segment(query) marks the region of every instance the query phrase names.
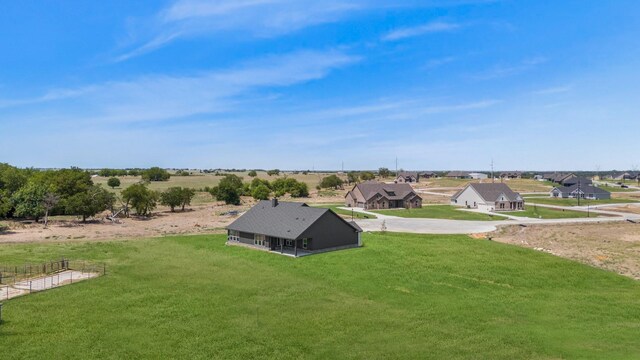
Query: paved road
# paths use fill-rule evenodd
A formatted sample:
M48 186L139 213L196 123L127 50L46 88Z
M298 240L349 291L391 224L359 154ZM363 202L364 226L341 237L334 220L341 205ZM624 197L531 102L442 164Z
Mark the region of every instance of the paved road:
M455 220L432 219L420 218L404 218L374 213L357 208L352 208L342 207L341 209L363 213L377 216L377 219L357 219L356 222L364 231L381 231L383 221L387 231L396 232L422 233L431 234L463 234L482 233L495 231L498 226L509 225L560 224L585 223L610 222L616 222L628 220L636 221L640 222L640 215L627 213L616 213L609 211L595 210L610 215L618 215L611 217L585 218L565 219L548 219L522 218L506 220L492 221L477 221ZM570 207L556 207L572 210L577 210Z

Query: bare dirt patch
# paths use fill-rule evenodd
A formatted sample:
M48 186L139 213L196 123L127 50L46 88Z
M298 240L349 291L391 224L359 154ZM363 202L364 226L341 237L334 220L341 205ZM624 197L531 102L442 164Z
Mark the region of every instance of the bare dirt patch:
M524 227L516 226L504 227L491 234L493 240L535 249L611 271L636 279L640 281L640 224L626 223L596 223L590 224L536 225Z

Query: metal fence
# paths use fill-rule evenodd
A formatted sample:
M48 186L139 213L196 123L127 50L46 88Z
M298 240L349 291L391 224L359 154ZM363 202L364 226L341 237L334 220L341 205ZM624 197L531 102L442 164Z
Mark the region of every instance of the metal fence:
M38 264L26 264L19 266L4 266L0 265L0 299L8 299L38 291L42 291L88 279L104 275L106 274L106 265L102 263L96 263L84 261L75 261L63 258L62 259Z

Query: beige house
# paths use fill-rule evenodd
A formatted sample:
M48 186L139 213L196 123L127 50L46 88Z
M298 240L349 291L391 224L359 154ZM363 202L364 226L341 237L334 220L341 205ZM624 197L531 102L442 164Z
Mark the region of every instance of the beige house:
M451 205L460 206L487 211L509 211L524 210L524 201L520 194L513 191L504 183L473 183L468 185L457 193L451 199Z
M373 181L369 181L355 185L352 190L347 193L345 197L345 205L349 207L357 207L365 209L416 208L422 207L422 199L413 189L409 184L403 183L386 184Z

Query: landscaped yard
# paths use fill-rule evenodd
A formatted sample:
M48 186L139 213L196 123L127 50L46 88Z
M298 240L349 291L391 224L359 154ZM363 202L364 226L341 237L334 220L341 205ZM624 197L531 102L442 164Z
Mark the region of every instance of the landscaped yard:
M535 197L524 197L525 203L528 204L533 203L553 205L566 206L578 206L578 199L568 198ZM580 206L593 205L607 204L624 203L632 203L639 202L636 200L617 198L611 198L613 199L594 200L580 199Z
M354 212L337 208L340 207L344 207L344 204L312 204L311 206L321 207L324 208L328 208L340 215L343 215L349 218L352 216L357 219L374 219L377 217L373 215L364 214L353 211Z
M595 214L586 212L568 210L548 208L544 207L538 207L534 205L527 205L523 211L507 212L503 213L510 215L524 217L536 218L549 219L572 218L576 218L597 217L599 214Z
M93 358L275 358L282 359L315 358L425 358L556 359L561 358L602 359L640 357L640 284L632 279L533 250L464 236L420 235L364 233L364 247L295 259L245 248L225 246L225 235L203 235L116 242L2 245L0 264L34 262L65 256L71 258L107 262L107 276L4 302L0 339L3 359L48 358L82 359Z
M619 186L612 186L600 185L599 188L601 188L607 191L612 192L636 192L640 191L638 189L630 188L623 188Z
M403 209L373 210L372 212L388 215L409 218L430 218L439 219L462 220L476 220L480 221L503 220L507 218L500 216L495 216L461 210L461 208L450 205L428 205L421 208Z

